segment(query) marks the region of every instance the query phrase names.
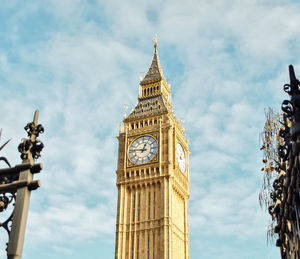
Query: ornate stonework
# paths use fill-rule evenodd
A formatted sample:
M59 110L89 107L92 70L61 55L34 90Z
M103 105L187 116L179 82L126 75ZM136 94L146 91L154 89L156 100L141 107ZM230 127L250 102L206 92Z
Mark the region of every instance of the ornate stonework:
M189 188L189 156L188 143L184 129L175 116L172 110L170 94L170 87L164 78L158 57L157 44L156 39L153 59L150 67L144 78L140 83L140 93L138 103L131 113L124 120L124 125L118 137L119 143L117 177L118 196L115 259L189 259L188 210ZM180 145L182 149L180 153L177 149Z

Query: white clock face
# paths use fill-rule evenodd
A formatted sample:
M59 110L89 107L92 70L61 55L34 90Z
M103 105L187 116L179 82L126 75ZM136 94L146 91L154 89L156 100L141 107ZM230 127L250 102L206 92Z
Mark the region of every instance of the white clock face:
M177 143L176 148L176 156L180 171L183 173L185 172L186 163L184 151L182 147L179 143Z
M136 139L130 146L128 150L130 160L134 163L139 164L147 163L148 162L152 160L156 154L158 150L158 146L157 142L153 137L149 136L144 136Z

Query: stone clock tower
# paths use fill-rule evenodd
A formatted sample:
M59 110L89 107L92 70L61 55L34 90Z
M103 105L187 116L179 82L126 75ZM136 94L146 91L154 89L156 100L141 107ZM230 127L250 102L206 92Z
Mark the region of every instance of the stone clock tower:
M185 131L175 116L172 110L170 85L165 80L158 57L157 41L155 39L153 60L147 73L140 83L140 90L137 104L133 110L124 120L124 126L121 127L119 137L117 178L118 196L116 231L115 259L189 259L188 210L189 188L189 158L188 142L185 136Z

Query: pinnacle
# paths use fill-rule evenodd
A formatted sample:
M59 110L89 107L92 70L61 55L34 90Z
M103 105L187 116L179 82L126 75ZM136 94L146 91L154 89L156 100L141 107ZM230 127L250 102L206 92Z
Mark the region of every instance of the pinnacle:
M154 50L154 52L152 62L150 67L147 73L140 83L140 85L145 85L151 83L158 82L162 80L164 78L161 66L159 61L157 47L158 46L157 41L157 36L155 39Z

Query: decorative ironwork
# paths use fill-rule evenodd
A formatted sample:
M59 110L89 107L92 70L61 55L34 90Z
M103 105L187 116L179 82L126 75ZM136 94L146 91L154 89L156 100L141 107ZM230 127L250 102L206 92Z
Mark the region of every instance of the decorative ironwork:
M8 235L7 252L8 258L15 259L20 258L21 256L25 231L26 221L30 196L30 191L37 189L40 185L39 180L33 180L33 174L41 172L42 164L34 164L34 160L39 158L44 145L37 137L45 131L41 124L37 124L38 114L38 110L35 113L33 122L27 124L24 129L27 133L28 138L23 139L21 144L19 144L18 149L21 154L22 164L11 167L9 161L4 157L0 157L0 161L4 161L10 168L6 168L0 169L0 213L7 213L7 217L0 223L0 227L2 227L7 231ZM8 140L5 144L0 147L0 152L5 145L10 141Z
M0 161L4 161L10 168L11 166L9 162L6 157L0 157ZM8 144L11 139L7 140L0 148L0 151ZM1 138L2 132L2 128L0 131L0 140ZM0 181L1 183L1 179Z
M300 259L300 170L299 166L300 144L300 83L296 78L293 67L290 64L289 68L290 84L285 84L283 88L285 92L289 94L291 100L284 100L282 106L283 116L280 122L282 126L278 132L279 143L277 146L277 175L272 184L272 191L270 192L271 204L268 209L269 213L271 214L274 225L273 231L278 235L276 246L280 247L281 257L285 259L291 258L296 259Z
M44 146L42 142L36 138L45 131L41 124L36 125L35 122L31 122L26 125L24 129L27 133L28 137L31 137L28 139L23 139L23 142L19 144L18 149L18 150L21 154L21 159L24 160L28 159L28 155L30 151L34 159L38 159L42 150ZM35 136L33 140L32 136Z
M7 211L10 205L13 206L15 206L16 197L16 193L14 192L7 192L3 191L5 192L0 193L0 213L3 212ZM10 234L12 221L13 215L13 209L12 211L8 216L3 222L0 222L0 227L2 227L7 231L8 237L8 239ZM8 243L7 244L8 246Z

